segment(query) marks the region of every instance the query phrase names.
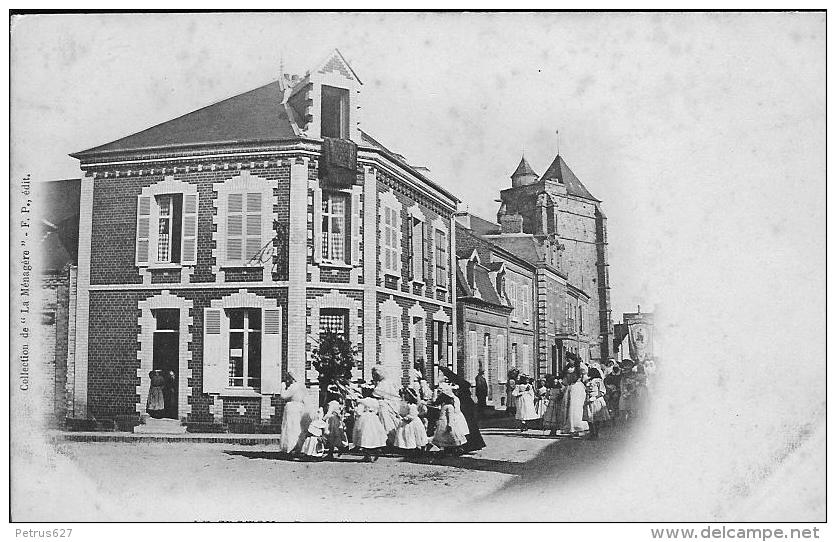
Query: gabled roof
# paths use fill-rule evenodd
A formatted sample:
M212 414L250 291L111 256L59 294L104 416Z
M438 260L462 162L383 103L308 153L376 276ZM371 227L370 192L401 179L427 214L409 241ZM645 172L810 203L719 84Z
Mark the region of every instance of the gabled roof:
M522 234L510 235L507 234L503 235L497 235L487 236L490 242L504 249L531 264L536 264L542 260L542 256L540 246L533 236L526 234Z
M292 139L296 136L283 104L283 93L279 81L274 81L256 89L234 96L104 145L71 154L75 159L93 154L163 147Z
M552 163L542 177L541 180L555 180L565 185L568 194L598 202L600 201L592 195L571 170L559 154L557 155Z
M513 178L519 176L523 176L528 175L539 176L533 169L523 155L518 166L514 172L511 176Z
M501 231L501 226L497 224L472 214L470 214L470 229L478 234L483 235L498 233Z

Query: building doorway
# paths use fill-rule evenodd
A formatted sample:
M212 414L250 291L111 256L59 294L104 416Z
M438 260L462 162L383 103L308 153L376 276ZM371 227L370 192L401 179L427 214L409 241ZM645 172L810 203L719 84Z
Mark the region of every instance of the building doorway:
M179 309L158 309L152 311L155 321L155 329L153 339L153 370L161 375L163 380L163 390L164 407L162 417L174 419L178 419L178 410L179 348L179 321L180 313Z

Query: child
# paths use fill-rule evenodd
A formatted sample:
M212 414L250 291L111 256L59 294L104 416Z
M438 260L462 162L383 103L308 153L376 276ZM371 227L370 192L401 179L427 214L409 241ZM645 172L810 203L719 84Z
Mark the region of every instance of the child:
M419 417L418 406L415 402L409 401L404 407L401 412L401 421L395 433L394 446L409 453L415 453L421 451L428 445L429 441L423 422Z
M610 409L611 420L617 420L619 416L621 369L618 365L614 365L611 370L610 374L604 378L604 382L607 393L605 398L609 409Z
M538 418L534 403L534 388L529 384L526 376L520 374L518 382L513 394L516 399L517 409L515 419L521 422L521 432L525 432L528 428L527 423Z
M324 432L327 428L327 424L323 419L323 410L320 406L315 413L311 422L308 427L306 437L301 450L302 455L312 458L322 458L324 455Z
M557 431L560 427L560 410L559 406L563 391L563 383L558 379L551 375L547 376L547 406L543 418L543 429L550 429L550 436L556 436Z
M535 399L535 409L538 419L542 419L544 417L548 404L548 390L544 379L539 379Z
M379 456L379 449L386 446L387 435L378 416L378 400L371 397L365 397L357 402L355 424L352 439L354 445L363 455L363 462L369 462L376 461Z
M335 450L340 455L348 446L348 440L341 407L340 402L333 400L328 403L328 411L325 418L327 428L325 433L326 439L326 446L328 453L328 458L333 458Z
M455 419L456 415L454 405L453 396L445 393L439 396L439 401L441 405L440 415L437 423L433 440L433 444L441 448L441 455L445 455L449 451L453 451L466 442L466 435L461 433L456 426Z
M600 372L597 368L589 368L588 377L586 383L586 401L584 405L584 412L583 419L589 423L590 429L589 439L597 439L601 422L606 421L610 419L605 398L606 390Z

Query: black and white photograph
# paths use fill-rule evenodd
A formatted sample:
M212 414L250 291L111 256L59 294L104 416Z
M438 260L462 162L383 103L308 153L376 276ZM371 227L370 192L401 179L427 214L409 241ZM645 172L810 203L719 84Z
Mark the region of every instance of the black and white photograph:
M641 538L824 538L826 526L826 11L423 11L10 12L10 17L10 222L9 522L45 538L43 523L74 530L101 523L279 522L558 523L535 536L618 537L614 524L635 524ZM125 540L140 539L141 526L112 531ZM440 536L470 536L460 527Z

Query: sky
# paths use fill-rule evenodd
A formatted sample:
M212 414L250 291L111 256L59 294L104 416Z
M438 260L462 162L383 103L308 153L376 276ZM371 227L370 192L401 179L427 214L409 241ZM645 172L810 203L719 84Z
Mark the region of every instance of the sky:
M822 48L823 31L815 16L654 14L353 14L182 14L27 16L15 21L12 34L13 166L42 180L80 176L77 163L68 153L105 143L274 80L284 61L285 71L304 73L336 47L344 53L364 83L362 128L417 165L429 166L432 178L459 196L465 209L495 221L498 191L511 185L509 177L524 152L537 173L544 173L559 148L569 166L602 203L609 220L612 298L615 320L641 303L649 311L660 301L643 270L657 247L643 222L689 200L689 192L718 190L770 172L771 152L779 145L799 145L817 129L815 114L823 106L824 95L808 89L823 76L816 63L796 65L791 59ZM652 197L661 191L671 198Z
M105 143L274 80L283 61L287 72L304 72L339 47L364 82L362 128L416 165L428 166L431 178L458 195L469 211L495 220L498 192L507 186L523 151L537 173L543 173L557 152L557 129L562 157L602 205L608 217L610 269L614 321L637 307L658 312L657 341L666 364L651 405L659 419L677 422L651 425L631 453L633 469L619 471L619 479L649 514L662 511L674 518L724 517L740 488L755 484L805 439L800 428L823 420L825 344L825 15L817 13L284 14L258 14L26 16L12 21L12 179L29 172L37 180L79 177L77 163L66 154ZM782 505L796 500L777 491L772 500Z

